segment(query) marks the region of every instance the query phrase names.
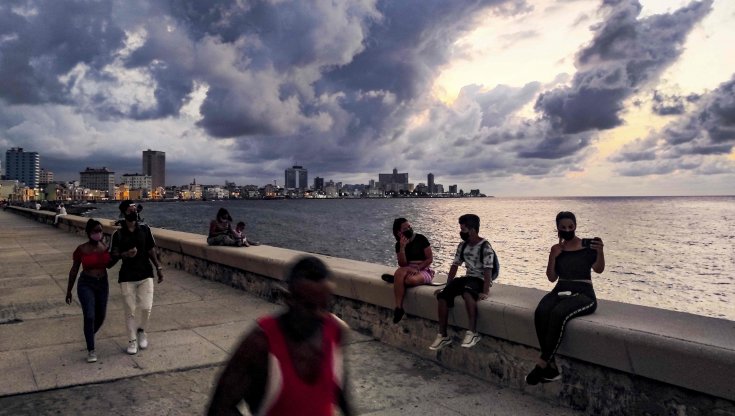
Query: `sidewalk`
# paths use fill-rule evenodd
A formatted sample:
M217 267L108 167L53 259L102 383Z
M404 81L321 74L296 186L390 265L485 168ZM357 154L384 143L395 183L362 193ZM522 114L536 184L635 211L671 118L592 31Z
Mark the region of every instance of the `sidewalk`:
M127 342L119 287L116 282L119 265L110 270L110 296L107 318L96 339L99 362L88 365L82 330L82 319L75 288L73 305L66 305L64 301L72 250L85 239L0 210L0 375L0 414L122 414L135 410L136 414L201 414L205 409L211 388L221 367L243 333L252 327L257 316L277 311L280 307L235 289L172 269L165 270L165 281L157 286L149 330L150 347L134 356L125 354ZM497 386L442 367L354 332L347 353L353 403L359 415L517 415L572 415L576 412L546 403L517 391Z

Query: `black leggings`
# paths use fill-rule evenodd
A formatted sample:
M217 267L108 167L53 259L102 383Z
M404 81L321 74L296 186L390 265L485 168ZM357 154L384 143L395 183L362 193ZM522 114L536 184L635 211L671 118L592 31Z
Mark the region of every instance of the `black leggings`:
M80 303L82 307L84 322L84 333L88 351L95 350L95 341L94 336L100 328L105 320L109 291L107 276L103 278L96 278L87 276L83 272L80 276L77 291Z
M592 285L582 282L566 282L560 281L553 290L542 298L535 312L535 327L541 351L541 359L548 362L552 359L561 343L565 326L569 320L575 317L591 314L596 310L597 304L596 297ZM564 292L571 292L570 295Z

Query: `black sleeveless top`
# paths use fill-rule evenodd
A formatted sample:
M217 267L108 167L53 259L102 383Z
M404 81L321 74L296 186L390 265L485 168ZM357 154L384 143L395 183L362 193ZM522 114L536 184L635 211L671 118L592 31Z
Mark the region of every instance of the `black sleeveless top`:
M560 280L591 280L591 266L596 261L597 251L589 248L582 248L584 249L573 251L563 251L557 256L555 266L555 271Z

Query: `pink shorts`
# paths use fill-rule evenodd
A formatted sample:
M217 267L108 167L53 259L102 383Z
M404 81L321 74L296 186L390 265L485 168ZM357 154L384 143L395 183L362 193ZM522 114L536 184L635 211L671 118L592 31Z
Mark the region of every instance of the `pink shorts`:
M423 278L424 284L430 284L434 278L435 272L429 267L426 268L418 271L418 272Z

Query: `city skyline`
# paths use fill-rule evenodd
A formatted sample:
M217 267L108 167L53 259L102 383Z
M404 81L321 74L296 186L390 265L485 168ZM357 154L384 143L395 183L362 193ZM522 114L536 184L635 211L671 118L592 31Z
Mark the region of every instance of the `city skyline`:
M202 183L270 183L282 179L287 166L307 165L313 177L336 178L345 183L365 183L376 172L386 172L395 167L422 175L435 174L440 182L499 196L610 195L714 195L735 194L735 55L726 53L735 42L731 26L735 3L722 0L625 0L614 2L479 0L405 2L339 1L309 6L293 1L264 4L258 13L234 1L224 1L216 8L187 9L182 4L119 4L103 0L90 7L66 7L54 2L20 2L11 7L0 6L0 18L20 23L4 31L0 54L0 150L20 147L42 154L41 167L53 172L56 180L73 180L85 166L107 167L125 173L140 172L140 150L154 147L166 155L166 184L185 184L195 177ZM67 26L73 15L86 21L84 30ZM71 53L57 45L84 45Z

